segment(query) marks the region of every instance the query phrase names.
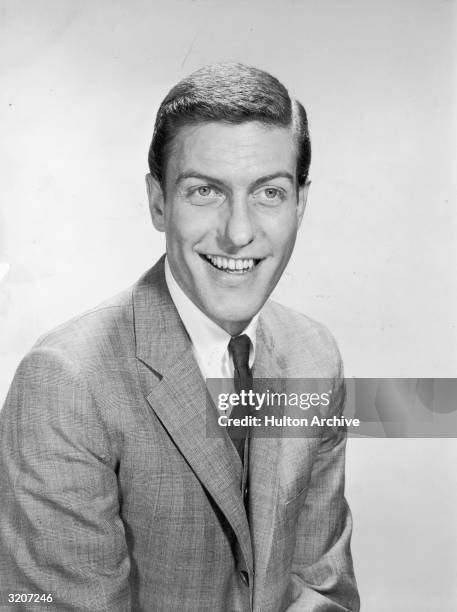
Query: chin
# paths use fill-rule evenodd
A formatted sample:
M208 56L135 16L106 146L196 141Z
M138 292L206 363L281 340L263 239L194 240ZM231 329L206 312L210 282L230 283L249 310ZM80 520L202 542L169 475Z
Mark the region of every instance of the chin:
M248 324L261 307L254 309L240 308L238 303L238 309L235 305L233 308L227 308L222 311L215 309L208 311L210 318L216 322L225 329L228 327L237 329L236 328L241 325L240 331Z

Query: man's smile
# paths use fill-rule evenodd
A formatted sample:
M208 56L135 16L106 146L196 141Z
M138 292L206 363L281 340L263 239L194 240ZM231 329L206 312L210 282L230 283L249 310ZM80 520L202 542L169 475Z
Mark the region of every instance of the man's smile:
M236 258L224 256L208 254L200 254L201 258L215 268L229 274L245 274L251 271L262 259L246 258Z

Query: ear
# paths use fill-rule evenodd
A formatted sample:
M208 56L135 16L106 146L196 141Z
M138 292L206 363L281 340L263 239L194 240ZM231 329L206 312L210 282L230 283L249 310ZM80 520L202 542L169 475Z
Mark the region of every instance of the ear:
M149 207L152 220L154 226L158 231L165 232L165 227L164 202L164 197L162 189L158 181L149 173L146 176L146 183L149 202Z
M299 187L297 209L298 227L300 227L302 221L306 206L308 196L309 188L311 183L312 182L308 180L303 186Z

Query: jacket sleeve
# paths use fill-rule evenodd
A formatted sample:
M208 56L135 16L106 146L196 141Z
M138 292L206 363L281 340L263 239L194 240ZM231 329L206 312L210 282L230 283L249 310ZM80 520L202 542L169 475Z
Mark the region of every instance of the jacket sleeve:
M0 481L1 499L0 528L0 608L8 602L9 594L31 594L52 596L52 603L39 603L40 609L67 611L130 611L130 598L128 580L130 565L123 524L119 512L119 500L116 470L111 456L107 431L85 380L78 368L60 350L52 348L37 348L27 355L19 367L0 416ZM11 604L12 609L35 610L38 603Z
M290 592L293 603L287 608L287 612L330 612L345 611L356 612L361 608L353 568L350 546L352 527L351 514L344 496L344 484L346 433L345 429L327 427L324 432L313 467L309 487L305 502L298 519L297 536L290 587ZM340 416L344 408L345 394L344 379L342 377L335 379L332 407L327 416Z

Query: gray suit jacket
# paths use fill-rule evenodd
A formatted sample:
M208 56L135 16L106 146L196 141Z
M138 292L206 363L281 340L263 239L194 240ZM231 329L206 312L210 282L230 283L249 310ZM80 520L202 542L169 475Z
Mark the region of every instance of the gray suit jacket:
M241 463L228 436L208 437L206 427L216 428L216 412L206 411L204 381L193 356L191 344L165 285L162 259L133 288L42 337L19 366L0 418L0 548L1 604L5 605L9 593L52 594L53 604L41 604L41 610L226 612L330 611L359 609L350 551L351 518L344 496L345 434L337 430L323 430L318 437L303 439L252 439L250 453L249 520L246 514L239 486ZM269 301L259 318L255 377L330 377L335 385L330 413L340 413L344 399L338 350L328 332L320 324ZM24 603L10 609L37 609Z

